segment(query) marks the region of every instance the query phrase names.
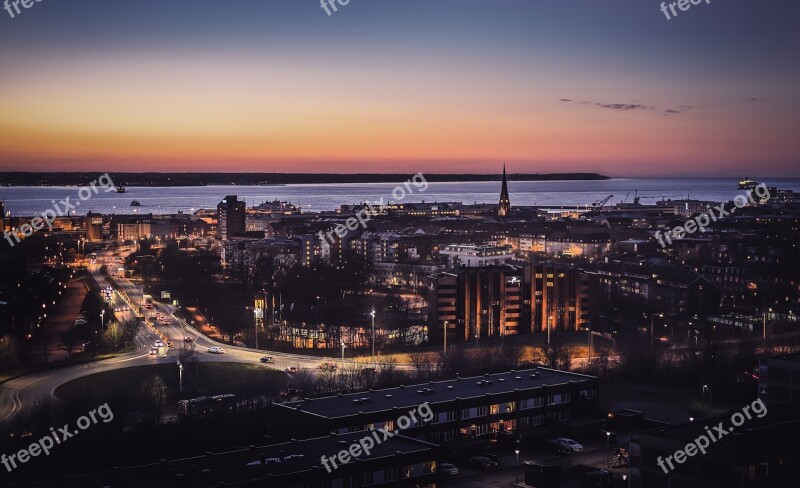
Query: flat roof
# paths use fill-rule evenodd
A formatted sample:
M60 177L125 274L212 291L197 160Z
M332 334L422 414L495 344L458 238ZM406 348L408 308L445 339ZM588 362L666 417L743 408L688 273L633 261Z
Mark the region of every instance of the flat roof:
M364 432L354 432L251 448L180 459L64 478L60 478L21 486L49 487L80 486L143 486L143 480L147 480L145 484L152 487L197 486L219 486L223 484L253 481L270 476L278 476L315 470L325 471L320 458L335 456L369 434ZM410 454L436 449L436 445L400 435L396 435L379 443L375 442L368 456L362 453L357 459L363 461L373 461L399 454Z
M486 394L498 394L511 392L517 389L529 389L549 385L567 384L571 381L586 381L596 379L592 376L539 367L535 368L480 376L418 384L400 387L303 400L278 404L286 408L295 409L299 406L303 411L329 418L345 417L364 412L388 411L394 408L410 410L425 402L432 403L451 401L460 398L470 398L482 396Z

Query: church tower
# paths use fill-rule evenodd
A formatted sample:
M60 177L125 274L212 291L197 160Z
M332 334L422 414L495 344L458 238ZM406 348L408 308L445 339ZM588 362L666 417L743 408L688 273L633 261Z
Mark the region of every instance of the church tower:
M503 169L503 175L501 193L499 202L498 213L498 217L505 217L510 215L511 206L508 192L505 163Z

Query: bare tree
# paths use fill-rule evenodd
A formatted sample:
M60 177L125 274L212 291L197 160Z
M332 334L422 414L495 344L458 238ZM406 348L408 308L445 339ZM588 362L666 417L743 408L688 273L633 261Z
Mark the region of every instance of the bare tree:
M17 359L17 344L13 337L9 336L0 337L0 360L2 363L3 371L6 371L10 368L16 365Z
M420 381L427 381L432 379L435 369L435 364L433 359L430 354L422 352L413 352L408 355L416 375L416 379Z
M146 406L152 415L157 424L160 420L167 403L168 393L168 388L164 380L159 376L158 374L144 384L143 391L146 403Z

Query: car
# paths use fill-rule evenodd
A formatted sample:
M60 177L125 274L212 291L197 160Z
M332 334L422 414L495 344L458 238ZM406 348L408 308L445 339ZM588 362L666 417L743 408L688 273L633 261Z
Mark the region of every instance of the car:
M489 458L482 456L472 456L469 460L470 464L476 468L484 470L488 470L494 467L494 463Z
M299 370L295 367L287 367L285 371L288 373L297 373L298 371Z
M371 367L367 367L362 369L362 374L367 375L373 375L377 374L377 368Z
M260 362L263 363L272 363L274 362L274 358L271 356L265 356L260 358Z
M157 356L158 354L158 349L156 348L151 348L151 349L149 353L150 356Z
M499 463L499 459L497 455L489 453L483 452L478 454L480 455L479 456L485 457L489 459L493 464L493 467L497 467Z
M459 474L459 469L455 465L448 463L440 463L438 467L438 472L441 473L451 475L455 475Z
M156 348L160 348L165 346L161 340L156 340L154 344Z
M570 438L557 438L556 440L563 442L569 448L571 452L583 452L584 449L582 445L578 443L574 440Z
M564 454L571 453L572 451L571 447L564 443L564 442L557 439L548 439L546 442L546 446L551 452L559 454Z
M175 347L173 342L172 341L168 341L167 343L167 347L169 348L173 348Z
M213 347L209 347L207 351L208 353L217 354L224 354L224 350L222 347L216 346L211 346Z
M188 336L184 338L184 342L189 343L193 342L192 341L192 338Z

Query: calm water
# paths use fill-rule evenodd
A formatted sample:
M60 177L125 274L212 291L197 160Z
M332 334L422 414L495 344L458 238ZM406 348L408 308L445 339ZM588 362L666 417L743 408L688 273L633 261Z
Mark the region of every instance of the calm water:
M392 190L404 182L396 184L320 184L273 186L218 186L196 187L129 187L126 194L100 192L81 204L76 210L76 215L83 215L89 210L102 213L132 213L131 201L135 199L142 204L135 212L161 214L193 211L202 208L214 208L224 196L233 194L246 201L249 206L276 199L288 201L310 211L332 210L343 204L357 203L366 200L373 202L383 197L385 201L392 199ZM736 178L702 179L616 179L600 181L508 182L512 205L549 205L584 206L613 194L609 203L617 203L625 199L631 203L637 190L643 204L652 204L663 197L675 199L690 197L694 199L718 201L731 200L738 194ZM429 202L498 203L501 182L492 182L450 182L430 183L426 191L422 192L410 185L414 193L405 197L404 202ZM17 216L35 215L53 206L51 200L58 201L70 196L70 203L78 200L78 187L1 187L0 199L6 202L6 210ZM776 179L763 181L770 186L800 191L800 179Z

